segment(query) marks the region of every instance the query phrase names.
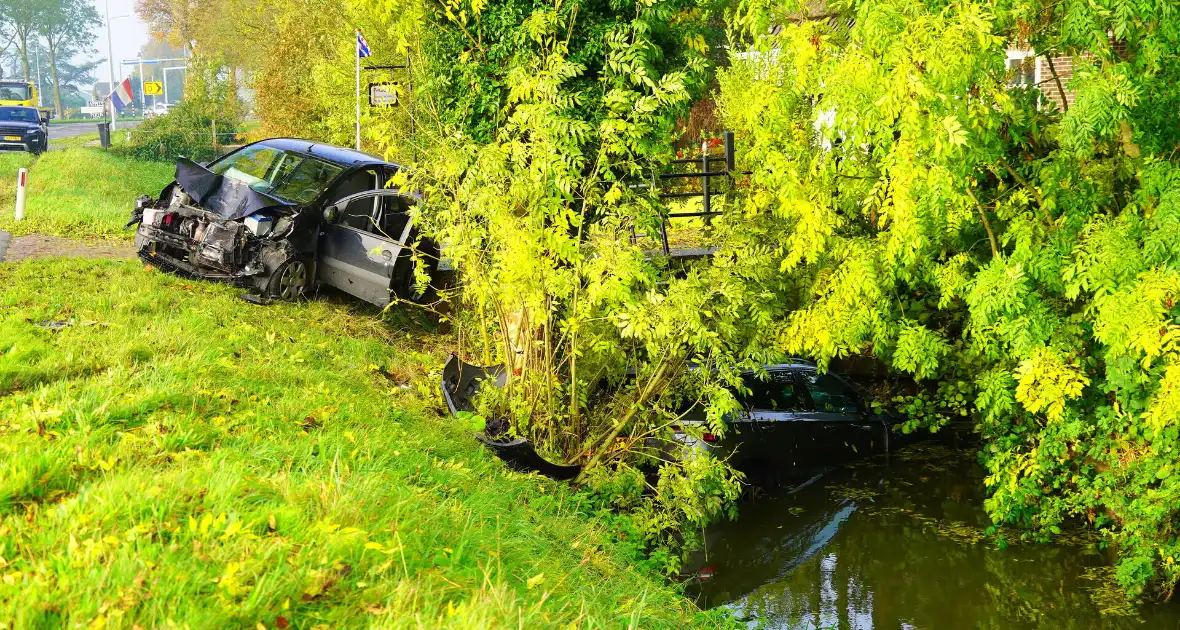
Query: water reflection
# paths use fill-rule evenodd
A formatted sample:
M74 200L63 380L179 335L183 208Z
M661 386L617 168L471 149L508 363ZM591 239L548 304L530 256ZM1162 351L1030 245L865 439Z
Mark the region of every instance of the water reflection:
M1071 545L1017 545L1001 551L982 533L989 523L982 509L982 472L969 456L933 445L922 445L889 458L830 473L797 487L780 489L743 506L740 520L717 527L709 532L707 550L689 564L700 576L692 587L705 607L724 606L752 627L803 629L1034 628L1180 628L1180 607L1167 603L1134 608L1108 596L1102 576L1109 576L1110 555L1095 540Z

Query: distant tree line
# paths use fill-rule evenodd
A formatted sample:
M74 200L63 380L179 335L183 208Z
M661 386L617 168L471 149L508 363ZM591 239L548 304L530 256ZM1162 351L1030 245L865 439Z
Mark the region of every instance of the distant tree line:
M82 54L93 54L94 29L102 23L96 8L86 0L0 0L0 55L6 55L11 50L19 61L20 75L27 81L36 82L35 68L31 61L34 51L44 51L47 63L47 77L51 86L54 110L59 117L63 111L63 91L67 94L78 94L78 81L86 77L97 63L77 67L69 62L76 56Z

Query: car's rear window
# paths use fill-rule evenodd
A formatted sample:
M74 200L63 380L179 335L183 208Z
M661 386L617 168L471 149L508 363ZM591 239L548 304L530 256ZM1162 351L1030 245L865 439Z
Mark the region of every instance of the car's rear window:
M793 374L783 371L771 371L765 379L754 374L748 374L743 376L744 385L750 389L750 394L739 394L739 401L748 409L778 411L791 411L799 409L800 403L794 385Z

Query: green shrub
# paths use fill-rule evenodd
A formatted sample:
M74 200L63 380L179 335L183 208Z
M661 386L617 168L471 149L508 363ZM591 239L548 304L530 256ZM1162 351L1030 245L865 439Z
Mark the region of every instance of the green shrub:
M181 155L197 161L211 160L224 152L215 146L213 135L215 119L195 104L186 101L179 104L165 115L147 119L133 131L129 142L117 147L117 151L138 159L170 161ZM236 117L226 116L216 116L216 131L218 135L238 132L240 124Z

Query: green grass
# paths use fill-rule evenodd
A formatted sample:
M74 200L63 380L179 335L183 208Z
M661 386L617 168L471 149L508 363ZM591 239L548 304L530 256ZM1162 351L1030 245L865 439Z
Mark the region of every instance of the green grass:
M50 142L51 149L56 150L63 148L78 148L90 143L97 143L99 140L98 132L81 134L63 138L56 138L51 135Z
M143 161L94 148L71 148L46 152L35 160L26 154L0 155L0 182L0 228L17 235L34 233L75 238L116 238L128 240L133 239L133 232L122 229L128 219L136 197L142 194L156 195L174 176L174 166L170 163ZM25 221L13 221L16 169L30 163Z
M321 300L256 307L236 299L239 289L175 278L132 262L52 260L0 265L0 618L19 628L94 627L328 627L676 627L707 622L676 590L634 567L635 553L614 544L568 486L507 470L440 410L436 376L450 339L405 323L383 323L373 310L348 301ZM70 323L56 332L38 325L46 320Z

